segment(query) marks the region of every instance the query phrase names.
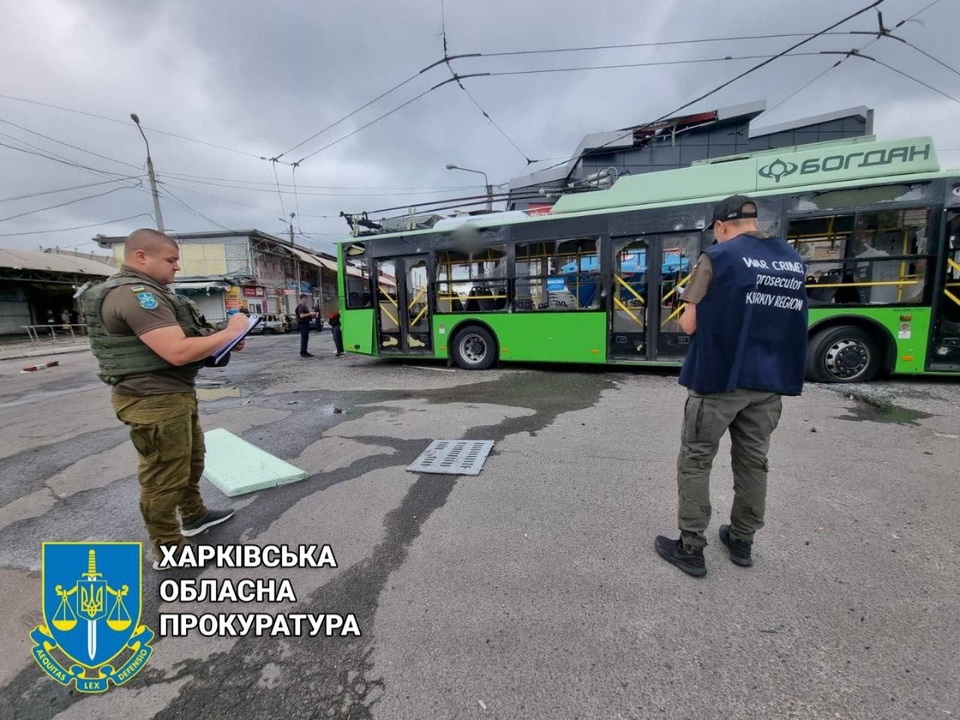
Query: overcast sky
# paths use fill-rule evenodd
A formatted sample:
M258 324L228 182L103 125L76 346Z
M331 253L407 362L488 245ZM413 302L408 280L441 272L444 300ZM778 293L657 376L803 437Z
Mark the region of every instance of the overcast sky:
M102 119L5 98L0 103L0 124L0 144L56 155L87 170L0 146L0 247L75 247L89 252L94 234L122 235L153 223L143 141L128 114L140 114L163 188L212 222L191 214L168 196L160 199L166 228L181 232L247 228L282 233L281 213L299 212L300 243L326 248L348 229L337 213L412 204L447 196L482 192L480 176L444 169L447 162L485 171L495 184L527 172L525 157L551 160L530 167L543 167L568 156L585 133L614 129L654 119L750 67L758 60L465 79L468 91L520 148L520 153L485 118L464 92L451 82L303 162L296 171L297 195L289 165L275 165L282 188L282 212L271 163L260 160L287 150L442 57L440 0L367 0L363 2L228 0L130 2L119 0L1 0L3 21L0 25L0 94L99 115ZM575 2L571 0L445 0L446 28L450 55L783 33L814 33L864 6L869 0L739 0L733 4L704 0ZM875 132L884 139L930 134L935 138L942 167L959 163L960 105L867 59L850 59L754 124L765 125L860 105L876 109ZM453 66L460 74L774 54L800 39L775 39L456 60ZM835 57L783 58L684 112L762 100L771 108L835 62ZM954 68L960 1L942 0L896 32ZM442 64L281 158L293 162L348 134L449 77ZM894 39L882 39L865 53L960 99L960 76ZM889 28L927 6L932 0L888 0L880 5ZM848 50L870 41L864 35L833 35L810 42L801 51ZM878 22L871 11L839 30L873 30ZM232 149L225 150L161 134L160 130ZM99 157L31 134L29 130L103 156ZM90 186L15 200L9 198L83 185ZM41 209L113 190L109 194L50 209ZM104 172L143 177L119 182ZM92 227L55 233L46 231L83 225Z

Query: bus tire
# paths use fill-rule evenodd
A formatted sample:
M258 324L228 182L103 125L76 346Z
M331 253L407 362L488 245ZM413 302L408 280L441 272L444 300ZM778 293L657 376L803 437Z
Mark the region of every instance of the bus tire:
M453 360L461 369L472 370L482 370L489 369L495 361L497 352L495 339L487 329L477 325L471 325L462 329L456 334L452 349Z
M873 336L862 328L850 325L827 328L814 336L809 343L806 367L807 380L820 383L856 383L869 382L876 376L882 365L881 350Z

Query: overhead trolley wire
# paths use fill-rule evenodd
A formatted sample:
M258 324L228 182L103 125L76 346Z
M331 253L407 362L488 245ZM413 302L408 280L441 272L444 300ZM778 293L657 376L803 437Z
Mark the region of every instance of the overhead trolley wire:
M440 85L436 85L424 91L400 105L377 117L362 126L339 138L306 155L296 162L300 164L306 160L331 147L347 139L398 111L429 94L445 83L441 83Z
M300 223L299 194L296 182L296 171L300 163L295 163L292 167L292 175L294 190L296 213L298 232L300 229ZM279 182L278 184L278 193L279 191Z
M30 210L6 217L0 218L0 222L4 222L40 212L51 210L63 207L87 200L93 199L105 196L121 190L134 188L135 186L126 185L122 187L114 188L105 192L82 197L54 205Z
M560 73L645 67L667 66L712 63L719 62L763 59L770 60L785 56L783 54L765 55L723 56L707 58L698 58L678 60L650 61L646 62L610 64L604 65L530 69L522 70L482 72L460 75L455 79L462 79L478 77L497 77ZM817 56L819 52L792 53L787 57L804 57Z
M479 184L474 184L443 189L418 191L414 190L396 192L367 190L369 192L318 192L298 190L299 194L312 197L375 197L436 195L475 189ZM180 182L247 192L277 194L276 185L271 183L271 187L249 187L198 180L194 180L164 171L164 178L172 178ZM294 195L293 185L281 184L281 193L287 195Z
M908 41L896 37L891 35L891 36L899 40L921 54L945 68L956 75L960 76L960 70L953 67L940 60L934 56Z
M161 187L165 195L167 196L183 209L190 213L194 216L211 224L219 227L225 230L231 231L234 229L223 225L213 220L181 200L180 198L167 188L163 187L163 183L161 183Z
M141 217L152 217L151 213L141 213L132 216L110 220L102 221L87 225L75 226L73 227L9 233L0 233L0 237L8 237L33 235L62 232L101 226L127 221Z
M97 114L49 103L4 94L0 94L0 98L63 111L126 126L133 124L128 121ZM261 155L181 135L154 127L143 125L143 129L185 141L210 147L257 159L266 159Z
M252 209L254 209L273 214L275 210L261 206L249 204L215 195L213 195L171 183L168 180L164 179L163 184L168 187L173 187L182 191L189 192L198 195ZM338 216L318 216L304 215L304 217L313 217L327 219L338 219ZM164 175L165 178L169 176Z
M781 33L777 34L733 36L691 39L683 40L660 41L560 48L471 53L470 57L481 57L485 58L553 54L608 50L645 48L722 42L751 41L803 37L807 37L810 33ZM848 35L849 31L820 33L820 35Z
M637 127L602 144L594 149L600 149L632 135L636 132L650 127L664 120L676 115L683 110L713 95L738 81L770 64L776 60L789 54L800 47L829 32L843 24L882 4L883 0L875 0L870 4L834 23L819 32L810 35L777 54L766 59L701 95L662 115L656 119L641 126ZM540 169L547 170L565 164L569 160Z
M110 157L101 154L57 139L43 134L4 119L0 118L0 123L2 123L16 128L49 141L57 143L78 151L89 154L102 159L129 167L138 170L143 170L140 166Z
M404 191L437 192L451 190L462 190L474 187L469 185L426 188L410 186L406 187L349 186L335 186L313 185L298 183L299 188L315 189L344 190L389 191L395 190ZM218 177L214 176L204 176L165 171L165 176L193 180L214 180L229 183L235 183L253 185L269 185L272 193L274 184L264 181L257 181ZM281 187L292 187L292 184L280 183Z
M125 179L136 179L144 177L143 174L138 176L127 176L120 178L93 183L89 183L51 190L34 192L22 195L4 198L0 198L0 202L6 202L32 198L69 191L77 189L81 189L119 182Z
M171 176L165 172L162 183L168 187L173 187L183 191L213 199L249 208L271 213L275 213L275 209L267 208L260 206L242 202L220 196L198 191L194 189L171 183L167 178ZM266 191L265 192L272 192L272 190Z
M276 187L281 209L281 215L286 218L286 213L283 202L282 194L280 190L279 180L277 172L276 167L277 160L275 158L271 160L271 165L275 179Z
M796 90L772 107L764 111L758 118L772 112L793 98L830 72L838 67L848 59L849 54L830 66L825 70ZM857 49L857 53L861 53L884 37L891 37L920 50L901 38L894 35L883 26L881 10L877 9L879 29L874 38L864 45ZM935 0L923 8L894 25L894 30L913 20L927 10L938 4L942 0ZM849 34L860 34L860 32L852 32ZM941 62L930 56L934 61Z
M874 57L865 55L856 50L852 50L842 54L851 57L855 57L867 60L878 64L918 84L931 90L956 103L960 104L960 99L953 96L924 81ZM842 53L826 52L824 54L840 54Z
M304 140L272 158L277 160L307 143L365 109L371 105L393 93L418 77L434 65L431 65L410 76L379 95L375 98L323 128Z
M22 141L7 135L0 133L0 134L14 141L33 148L32 150L0 142L0 146L53 161L62 164L94 173L102 177L111 175L120 179L130 177L111 171L94 168L62 158L49 151L45 151Z

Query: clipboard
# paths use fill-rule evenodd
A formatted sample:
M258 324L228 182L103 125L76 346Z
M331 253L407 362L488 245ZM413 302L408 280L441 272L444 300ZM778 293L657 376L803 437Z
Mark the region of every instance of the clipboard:
M256 327L261 321L260 315L250 315L248 318L248 324L247 328L242 335L219 348L214 352L212 356L215 364L219 363L226 354L228 353Z

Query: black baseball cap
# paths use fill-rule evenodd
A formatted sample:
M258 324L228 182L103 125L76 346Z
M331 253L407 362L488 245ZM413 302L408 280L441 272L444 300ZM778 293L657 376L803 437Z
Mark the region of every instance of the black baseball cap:
M713 219L708 229L712 228L714 222L719 221L724 222L732 220L758 217L756 202L750 198L744 195L733 195L720 202L715 206L713 214ZM751 211L744 208L748 205L752 205L754 209Z

